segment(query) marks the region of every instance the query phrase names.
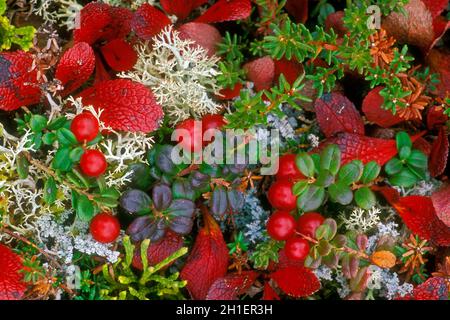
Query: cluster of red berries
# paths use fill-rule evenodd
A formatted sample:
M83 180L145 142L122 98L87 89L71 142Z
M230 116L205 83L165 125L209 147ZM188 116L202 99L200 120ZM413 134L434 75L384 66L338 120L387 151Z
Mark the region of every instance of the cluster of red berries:
M298 169L295 162L296 155L292 154L286 154L279 158L279 169L276 175L276 180L269 189L267 194L269 202L276 210L271 216L267 223L267 233L274 239L278 241L286 241L285 246L285 252L287 257L292 260L304 260L308 254L310 249L309 242L301 236L297 236L297 232L303 235L311 238L315 238L315 230L324 222L324 217L317 213L305 213L296 221L294 217L290 212L297 208L297 198L293 193L292 189L296 181L305 178L303 174Z
M187 131L188 136L180 136L178 142L184 150L197 153L202 152L202 148L209 144L212 141L204 141L203 137L206 131L210 129L214 129L218 130L222 128L226 123L224 117L221 115L216 114L214 115L209 114L204 116L201 120L201 122L191 118L183 121L176 126L176 129L183 129Z
M97 214L91 221L90 226L90 231L93 238L97 241L103 243L110 243L115 241L118 237L120 233L120 224L118 218L107 212ZM85 144L95 139L99 133L99 123L95 116L88 112L77 115L73 120L71 126L71 130L79 143ZM107 162L103 153L98 150L89 150L84 150L84 152L80 159L80 169L86 176L93 177L97 177L103 174L107 168Z
M95 139L99 132L99 123L95 116L88 112L84 112L76 116L73 120L71 126L71 130L78 142L85 144ZM84 152L80 160L80 169L87 177L97 177L103 174L107 168L107 161L102 151L89 149Z

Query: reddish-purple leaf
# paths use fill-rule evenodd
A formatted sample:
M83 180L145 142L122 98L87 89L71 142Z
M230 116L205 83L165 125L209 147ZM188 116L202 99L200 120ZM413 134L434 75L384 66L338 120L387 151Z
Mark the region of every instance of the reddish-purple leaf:
M441 221L449 227L450 227L450 184L447 183L438 190L431 195L431 199L437 215Z
M431 152L429 162L429 170L432 177L436 177L442 174L446 168L449 154L449 142L446 130L443 125L439 131L438 137L433 143L431 147Z
M310 269L303 267L287 267L280 269L273 273L269 276L276 282L280 289L288 295L295 297L306 297L311 295L320 289L320 283L318 279L314 273Z
M166 26L171 24L170 20L163 12L159 10L147 3L145 3L139 7L139 8L134 14L132 19L131 24L132 29L136 32L137 36L145 40L150 40L154 36L160 32Z
M239 295L245 294L248 289L249 289L256 279L258 275L258 273L254 271L244 271L240 273L229 274L223 277L219 278L213 283L208 292L206 299L209 300L237 300Z
M362 105L362 109L368 121L372 122L382 127L387 128L397 124L404 120L397 115L395 115L389 110L383 109L382 106L384 102L384 98L378 93L384 88L382 87L376 87L368 93L363 101Z
M213 5L201 16L195 20L196 22L211 23L215 23L219 22L239 20L248 18L251 13L251 4L250 0L219 0Z

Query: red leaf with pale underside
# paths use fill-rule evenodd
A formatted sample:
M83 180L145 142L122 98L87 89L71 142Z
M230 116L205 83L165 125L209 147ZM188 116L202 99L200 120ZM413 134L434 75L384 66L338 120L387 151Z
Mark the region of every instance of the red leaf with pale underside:
M342 94L338 93L329 93L324 95L315 101L314 106L318 122L322 132L328 137L334 136L337 133L346 132L364 135L364 123L359 113L352 102Z
M442 174L446 168L448 159L449 151L449 142L445 127L443 126L439 131L438 137L433 143L431 147L431 152L429 160L429 169L431 177L436 177Z
M431 195L431 199L437 215L441 221L449 227L450 227L450 184L447 183L442 187Z
M256 279L258 275L258 273L254 271L244 271L240 273L229 274L216 280L212 285L209 290L207 295L206 300L237 300L239 295L245 294L248 289L249 289Z
M23 296L26 289L26 286L24 282L22 282L23 276L19 271L23 268L21 257L16 254L9 248L1 244L0 245L0 300L20 300Z
M436 93L440 98L445 98L450 90L450 58L449 51L443 50L434 49L430 51L427 57L427 63L432 71L430 72L438 73L440 77L440 83L436 84L437 91Z
M275 66L274 62L271 57L266 56L266 57L259 58L247 63L243 67L247 74L247 79L253 82L256 90L259 91L269 89L272 85L274 79L275 71Z
M228 250L221 231L218 225L208 212L204 216L204 227L199 231L194 245L185 265L180 274L182 279L187 281L187 287L193 299L200 300L205 299L212 284L218 279L222 277L227 273L228 263Z
M171 24L170 20L163 12L159 10L147 3L145 3L139 7L139 8L134 14L132 19L131 24L132 29L136 32L137 36L145 40L150 40L154 36L160 32L166 26Z
M24 106L32 105L39 102L41 97L41 92L37 80L37 69L31 70L33 61L31 54L21 51L16 51L14 52L8 52L0 53L0 110L8 111L12 111Z
M189 39L195 42L195 46L200 46L206 50L209 56L215 55L216 51L216 45L222 41L222 37L220 33L214 26L205 23L191 22L183 25L178 28L179 33L180 32L179 36L182 40Z
M215 23L219 22L239 20L248 18L251 13L251 5L250 0L219 0L213 5L201 16L195 20L196 22L211 23Z
M164 238L157 242L151 243L150 244L147 251L148 265L151 266L155 265L167 258L178 250L183 246L183 239L180 235L170 231L168 231L164 237ZM135 253L132 264L136 269L142 270L142 261L140 253L140 248L138 248Z
M278 270L270 275L270 276L277 284L280 289L288 295L298 298L301 297L306 297L311 295L320 289L320 283L318 279L314 273L307 268L303 267L287 267Z
M55 76L61 82L65 89L60 93L64 97L80 87L89 79L93 72L95 67L95 55L93 50L90 45L84 42L77 43L71 48L66 51L60 60L56 69Z
M92 44L102 37L104 33L105 28L112 22L111 7L107 4L100 2L91 2L81 9L80 16L80 28L74 29L74 42L85 42L89 44Z
M138 58L137 54L133 47L129 43L122 39L116 39L109 42L103 46L100 49L106 61L111 68L116 71L126 71L131 69L135 64Z
M208 2L208 0L161 0L161 5L165 12L171 15L176 15L179 19L183 20L187 18L192 11L196 8Z
M432 201L430 197L412 195L414 196L401 197L395 189L387 187L381 187L374 190L379 190L390 204L398 213L407 227L414 233L425 239L442 246L450 246L450 227L446 226L443 221L441 221L437 215Z
M384 102L384 98L378 93L384 88L382 87L377 87L370 91L364 99L362 105L362 109L368 121L372 122L382 127L387 128L397 124L404 120L397 115L395 115L389 110L383 109L382 106Z
M100 119L107 125L116 130L132 132L139 132L148 133L153 131L158 128L159 123L163 116L163 112L161 106L157 103L153 94L148 88L141 84L125 79L117 79L100 82L80 93L84 105L92 105L98 109L104 109Z

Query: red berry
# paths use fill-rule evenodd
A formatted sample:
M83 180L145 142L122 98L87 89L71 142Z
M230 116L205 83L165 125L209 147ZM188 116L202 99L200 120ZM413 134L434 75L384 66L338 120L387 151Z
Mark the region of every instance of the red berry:
M295 237L286 241L285 248L285 252L288 259L296 261L303 260L306 258L309 252L310 248L308 241L302 238Z
M226 123L223 116L221 115L215 114L213 115L205 115L202 119L202 134L204 135L207 130L212 129L220 130ZM214 140L213 138L211 141L203 141L203 146L207 146L210 142Z
M90 177L97 177L101 175L106 171L107 167L107 162L105 157L103 153L97 150L86 150L81 157L80 162L80 167L82 172L86 175Z
M182 148L187 151L192 152L197 152L195 153L201 152L202 148L202 136L203 138L202 130L202 126L201 122L194 119L186 119L176 126L179 135L178 139L178 143L180 143ZM184 131L180 131L183 129Z
M120 224L117 218L108 213L104 212L96 215L92 220L90 226L90 230L91 234L96 241L103 243L110 243L116 240L120 233Z
M304 235L309 236L307 237L315 238L315 233L317 228L324 222L325 218L321 215L319 213L311 212L310 213L306 213L301 216L300 217L297 222L297 231Z
M280 180L274 182L271 186L268 191L268 199L270 203L275 209L289 211L296 209L297 199L292 192L293 182L286 180Z
M296 223L294 218L289 212L285 211L277 211L271 215L267 223L267 231L270 237L274 239L279 241L286 240L293 236L295 232L295 225Z
M299 170L296 165L295 158L296 160L296 155L292 154L286 154L279 158L279 167L277 175L276 173L276 178L279 179L289 179L296 180L300 179L305 178L304 176Z
M83 143L91 141L96 138L99 132L99 125L98 121L95 116L88 112L77 115L72 121L71 128L72 133L74 134L76 138L79 142Z

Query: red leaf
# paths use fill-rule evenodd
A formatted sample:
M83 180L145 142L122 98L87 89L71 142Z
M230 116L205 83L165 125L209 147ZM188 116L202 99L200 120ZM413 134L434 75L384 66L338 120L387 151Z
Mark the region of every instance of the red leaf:
M125 79L119 79L100 82L80 93L84 105L92 105L98 109L104 109L100 119L107 125L116 130L148 133L158 128L159 123L163 116L163 112L161 106L157 103L153 94L148 88L141 84Z
M0 300L20 300L23 296L26 290L26 286L24 282L22 282L23 278L23 274L19 272L23 267L21 258L16 254L9 248L1 244L0 245Z
M257 91L260 91L265 89L269 89L272 85L274 79L275 71L275 66L274 62L271 57L266 56L266 57L259 58L247 63L243 67L247 74L247 78L254 83L254 86Z
M447 20L446 17L441 16L437 16L433 21L433 29L434 35L433 40L429 46L425 51L427 53L431 50L444 35L450 26L450 21Z
M107 4L100 2L91 2L81 9L80 16L80 28L74 29L74 42L85 42L91 45L103 36L105 28L112 22L111 7Z
M208 0L161 0L161 5L165 12L171 15L176 15L179 19L183 20L187 18L192 11L199 6L204 4L208 2Z
M195 22L191 22L183 25L178 28L180 35L179 35L182 40L189 39L193 41L198 45L205 49L209 56L213 56L216 52L216 45L222 41L222 37L219 31L213 26L208 24Z
M427 240L429 240L439 245L446 246L450 246L450 227L446 226L438 217L434 208L433 203L430 197L420 196L415 195L404 197L400 197L398 193L395 189L387 187L377 188L383 195L390 204L399 214L406 226L414 233Z
M438 16L447 8L449 0L421 0L425 5L432 16L434 18Z
M421 137L420 136L413 144L413 148L417 149L423 152L427 157L430 155L431 151L431 145L428 141Z
M201 16L195 20L196 22L211 23L215 23L219 22L239 20L248 18L251 13L251 5L250 0L219 0L213 5Z
M328 15L325 21L325 27L327 31L331 29L333 29L338 36L343 37L348 31L348 29L344 26L343 19L344 15L344 11L338 11Z
M125 38L131 31L131 23L133 15L132 11L126 8L120 7L110 7L111 22L104 30L101 37L102 40L110 41L119 38Z
M218 225L209 213L204 213L204 226L198 233L195 243L184 267L181 272L181 278L188 281L187 288L194 299L199 300L205 299L212 284L218 279L222 277L227 273L228 263L228 250L221 231Z
M16 51L14 52L8 52L0 53L0 110L8 111L12 111L24 106L32 105L39 102L41 97L41 93L37 79L37 69L32 70L33 59L31 54L21 51Z
M346 133L340 133L335 137L329 138L322 142L317 149L312 152L315 152L330 144L334 144L338 145L341 151L341 160L343 165L353 160L360 159L363 163L367 163L371 161L375 161L382 166L398 153L395 140L390 140L368 137L356 134ZM413 143L421 134L410 137L412 138Z
M150 40L154 36L160 32L164 27L171 24L170 19L161 11L155 8L147 3L145 3L139 7L139 8L134 14L131 23L132 28L140 38L146 40Z
M287 0L285 7L289 14L293 16L296 22L303 23L305 23L308 17L308 0Z
M312 271L307 268L303 267L287 267L277 270L276 272L272 273L270 277L275 281L280 288L282 290L288 295L295 297L306 297L311 295L320 289L320 283L318 279Z
M147 251L148 265L153 266L159 263L174 253L178 250L183 246L183 239L180 235L170 231L168 231L162 240L154 243L150 243ZM133 266L141 271L143 267L140 252L140 246L135 252L133 259Z
M440 220L450 228L450 184L446 184L431 195L431 199L437 215Z
M359 113L352 102L340 93L329 93L324 95L315 101L314 105L317 118L320 127L325 136L329 137L333 136L337 133L346 132L364 135L364 123Z
M427 117L427 126L429 130L431 130L436 127L438 128L445 124L449 119L449 117L448 116L444 114L444 111L442 107L432 107L428 110Z
M298 77L304 73L304 70L303 65L294 60L288 60L284 58L283 59L274 61L275 69L275 79L279 78L282 73L286 79L288 83L292 85L297 79Z
M116 71L126 71L131 69L135 64L138 58L137 54L134 49L129 43L124 40L120 39L116 39L109 42L103 46L100 49L106 61L111 68Z
M289 267L300 267L304 266L304 261L305 260L297 261L290 259L286 256L286 252L284 248L279 251L279 258L278 263L276 266L277 269L281 269Z
M404 120L397 115L393 115L391 111L381 108L384 102L384 98L378 93L384 88L382 87L376 87L368 93L363 101L362 105L362 109L368 121L372 122L382 127L387 128L397 124Z
M98 84L96 83L103 81L110 80L112 79L111 76L106 69L102 60L99 54L97 53L95 53L95 58L96 56L95 63L95 75L94 84Z
M220 92L220 96L217 96L218 99L223 100L229 100L239 96L240 92L243 87L242 83L238 83L233 87L235 88L226 88L221 90Z
M267 282L266 282L264 286L264 288L262 300L280 300L280 298L271 285Z
M80 87L89 79L93 72L95 67L95 57L94 52L90 45L84 42L77 43L71 48L66 51L60 60L56 69L55 76L61 82L65 89L61 93L62 96L66 96Z
M448 159L449 151L449 142L445 127L443 126L439 131L438 137L433 143L431 147L431 152L429 162L429 169L431 177L436 177L442 174L446 168Z
M444 278L440 277L432 277L425 282L414 288L413 295L413 299L418 300L448 300L448 287L446 282Z
M440 76L440 83L436 84L437 90L436 94L441 98L445 98L448 92L450 92L450 59L449 52L441 50L434 49L430 51L427 57L427 64L430 66L431 72L438 73Z
M254 271L244 271L240 273L229 274L224 277L219 278L214 282L210 288L206 297L206 300L237 300L239 295L245 294L257 278L258 273Z

